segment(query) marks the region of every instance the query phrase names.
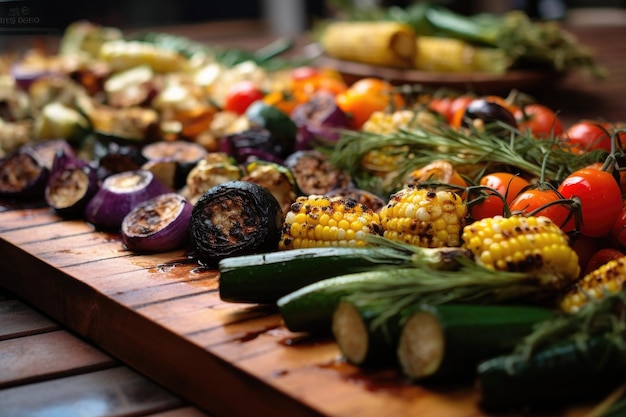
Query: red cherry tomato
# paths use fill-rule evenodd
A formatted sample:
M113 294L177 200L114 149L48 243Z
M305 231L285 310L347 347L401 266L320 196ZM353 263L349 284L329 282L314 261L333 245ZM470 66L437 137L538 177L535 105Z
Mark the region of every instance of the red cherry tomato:
M583 153L598 149L600 149L611 152L611 140L610 129L611 125L607 123L589 120L581 120L565 130L561 136L562 141L567 145L571 147L572 151L576 153Z
M591 168L583 168L572 173L559 185L558 192L565 198L579 198L581 205L581 219L580 232L584 235L591 237L605 237L609 235L622 209L622 199L620 187L612 175L607 172Z
M258 100L261 100L265 95L256 82L244 80L234 83L227 92L223 108L227 111L231 111L240 115L244 113L249 106L249 105Z
M592 272L597 269L611 260L619 258L624 256L624 253L616 249L612 248L604 248L595 252L591 257L587 263L585 268L583 271L583 276L588 274Z
M546 106L532 103L525 106L514 113L515 118L518 122L519 129L523 132L528 132L537 138L547 138L560 136L563 132L563 126L561 120L553 110Z
M535 216L544 216L550 219L554 223L565 231L570 231L573 227L573 222L569 222L565 224L571 209L565 203L561 204L553 204L562 198L554 189L532 188L526 190L521 193L511 202L510 207L512 213L520 212L526 214L533 212Z
M480 180L479 185L493 189L505 197L506 201L509 205L521 191L530 185L529 181L517 175L506 172L498 172L484 175ZM492 195L487 197L483 200L470 206L470 214L476 220L497 215L503 215L504 209L504 203L499 196Z

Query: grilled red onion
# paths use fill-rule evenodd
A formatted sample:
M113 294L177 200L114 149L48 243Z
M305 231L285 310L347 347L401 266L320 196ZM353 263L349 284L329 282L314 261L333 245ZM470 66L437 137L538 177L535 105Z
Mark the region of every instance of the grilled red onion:
M340 129L348 129L349 121L347 116L336 104L335 98L332 94L320 92L315 95L308 101L297 106L291 113L291 117L298 128L296 135L295 151L313 149L318 141L334 142L338 141Z
M171 192L157 196L136 205L124 218L121 227L122 242L128 250L140 252L164 252L181 248L188 242L189 236L188 231L193 205L178 193Z
M97 169L88 162L68 153L65 149L59 149L55 157L45 191L45 199L47 204L59 215L63 217L77 217L82 215L87 204L96 193L99 186L98 182Z
M10 198L29 199L43 198L56 152L61 150L69 154L74 154L71 148L65 140L50 140L33 144L24 145L0 160L0 197Z
M107 177L98 191L86 206L85 215L86 220L94 225L98 230L119 230L125 216L138 204L158 195L172 192L149 171L143 170L134 170L111 175Z

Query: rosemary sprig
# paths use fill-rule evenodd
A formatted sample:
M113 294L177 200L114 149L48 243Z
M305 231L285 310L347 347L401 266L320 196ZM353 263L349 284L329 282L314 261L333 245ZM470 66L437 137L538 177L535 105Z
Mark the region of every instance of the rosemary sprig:
M505 165L538 177L543 174L546 179L558 182L577 169L605 159L606 153L602 151L595 151L582 155L578 155L558 146L556 140L539 140L524 134L509 126L501 125L511 133L506 140L488 132L455 130L447 126L440 126L428 129L416 128L403 128L393 134L381 134L365 132L343 132L332 155L332 161L338 166L349 171L359 186L365 188L372 187L372 177L360 163L364 156L373 151L392 154L403 153L404 157L398 163L394 180L390 181L390 186L395 188L410 171L425 165L436 159L446 159L455 166L466 166L473 165L477 168L492 165ZM388 189L384 192L390 192L394 189Z
M468 259L459 258L460 267L455 271L435 269L424 267L409 267L390 270L376 270L360 273L361 276L386 274L394 277L383 283L377 280L364 279L351 287L339 286L329 289L347 294L345 298L356 305L373 307L381 312L372 323L372 327L386 326L389 319L400 314L409 307L420 304L430 304L437 305L454 302L477 303L500 303L511 300L546 296L546 289L542 287L537 278L525 273L494 271L480 266Z
M607 293L602 298L592 300L582 308L580 312L571 315L559 314L552 319L539 324L532 333L527 336L515 349L516 353L528 357L541 348L565 340L576 340L581 342L581 347L584 347L584 342L592 336L601 335L610 339L621 351L626 352L626 290L614 293Z

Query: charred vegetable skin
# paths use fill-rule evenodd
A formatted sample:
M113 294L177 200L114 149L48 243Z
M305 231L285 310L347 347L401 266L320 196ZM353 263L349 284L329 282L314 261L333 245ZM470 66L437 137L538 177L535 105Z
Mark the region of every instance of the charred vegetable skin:
M188 241L188 229L191 217L192 205L183 197L176 193L162 194L138 204L123 220L121 228L122 241L128 250L140 252L163 252L177 249L185 245Z
M43 198L56 153L62 150L68 154L74 154L68 143L62 140L51 140L33 145L24 145L0 160L0 197L23 199L32 199Z
M90 200L95 194L99 188L97 169L85 160L76 157L72 154L61 148L55 157L45 191L45 199L48 205L59 215L63 217L78 217L83 215L86 206Z
M123 172L109 176L88 203L85 209L85 219L100 230L120 230L124 218L136 205L156 196L172 191L159 181L151 172L143 170L136 170Z
M259 185L244 181L231 181L219 185L212 188L202 195L193 208L189 230L191 242L199 262L208 266L216 266L220 260L229 257L276 251L280 237L283 214L279 203L269 190Z

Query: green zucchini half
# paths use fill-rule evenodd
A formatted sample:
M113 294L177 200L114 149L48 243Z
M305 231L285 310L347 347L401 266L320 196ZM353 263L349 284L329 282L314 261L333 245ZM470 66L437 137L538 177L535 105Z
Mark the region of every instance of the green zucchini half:
M397 355L398 361L405 375L412 379L423 379L428 378L432 380L455 379L474 377L477 363L489 357L511 351L521 339L530 333L536 324L553 316L553 310L542 307L525 305L475 305L471 304L447 305L423 305L408 315L402 326L398 342Z

